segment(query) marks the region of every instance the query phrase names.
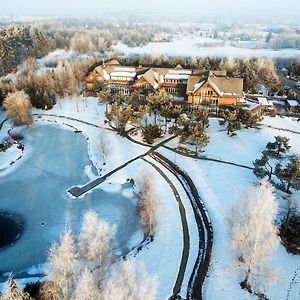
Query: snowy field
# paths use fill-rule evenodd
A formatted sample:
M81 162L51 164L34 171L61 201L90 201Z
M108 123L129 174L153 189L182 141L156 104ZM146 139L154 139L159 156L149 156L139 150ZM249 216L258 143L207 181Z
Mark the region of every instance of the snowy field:
M300 50L296 49L285 49L281 50L267 49L260 48L256 49L242 44L238 47L233 46L228 42L223 43L222 41L198 37L190 35L192 36L180 37L176 37L172 42L152 42L142 47L130 47L120 42L116 44L113 48L116 53L120 53L126 55L140 54L141 55L145 54L150 55L188 56L199 57L221 57L242 58L246 57L267 58L294 58L300 56ZM217 46L213 45L217 43Z
M238 282L240 282L239 272L233 268L230 252L230 238L227 228L227 223L230 209L245 190L249 188L257 179L251 170L241 168L213 162L201 161L177 155L174 158L174 153L166 149L160 149L159 152L174 161L191 176L206 206L211 217L214 231L214 241L212 261L208 278L205 283L204 295L206 299L257 299L247 292L240 289ZM239 131L235 137L229 137L223 127L219 126L217 119L210 119L210 126L208 132L211 140L205 150L205 156L250 166L255 159L260 157L261 152L269 141L273 140L274 136L281 135L290 138L291 149L292 153L300 154L300 135L293 133L264 127L260 130L251 129ZM284 247L280 245L269 265L278 271L279 282L265 290L267 297L272 300L291 299L299 299L300 285L292 287L291 294L287 297L292 279L300 265L299 257L287 253ZM287 118L264 118L263 124L300 132L300 122ZM292 197L299 203L300 192L295 192ZM174 146L173 140L168 146Z

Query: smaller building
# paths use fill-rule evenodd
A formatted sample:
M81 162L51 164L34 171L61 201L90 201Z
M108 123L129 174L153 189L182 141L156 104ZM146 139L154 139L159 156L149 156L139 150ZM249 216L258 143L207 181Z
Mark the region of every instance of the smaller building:
M263 97L258 97L257 100L260 105L261 105L262 109L267 110L272 110L274 107L273 102L268 100L267 98Z
M291 112L296 112L300 110L300 108L299 104L297 100L286 100L286 105L287 109Z

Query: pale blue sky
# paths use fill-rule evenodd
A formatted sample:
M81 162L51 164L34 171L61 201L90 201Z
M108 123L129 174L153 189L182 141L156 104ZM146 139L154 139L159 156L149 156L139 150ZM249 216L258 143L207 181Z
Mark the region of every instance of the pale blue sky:
M0 15L22 15L45 16L89 16L98 17L112 16L128 12L132 14L144 14L161 15L172 16L173 14L186 16L190 15L202 17L209 16L214 16L219 19L231 15L242 17L255 18L269 18L274 15L274 22L277 17L283 20L290 18L296 18L300 11L300 0L203 0L109 0L0 0Z

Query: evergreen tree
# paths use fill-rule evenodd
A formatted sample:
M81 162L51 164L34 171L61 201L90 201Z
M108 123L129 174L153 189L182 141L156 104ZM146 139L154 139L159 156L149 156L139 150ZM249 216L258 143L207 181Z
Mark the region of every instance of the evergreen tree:
M289 144L289 140L287 137L279 136L275 136L275 142L268 142L267 146L266 144L266 149L267 155L271 156L270 157L280 158L284 157L282 156L287 153L291 147Z
M287 165L286 166L282 166L282 164L278 163L276 164L275 173L275 174L284 185L285 183L285 191L286 193L290 193L290 188L295 188L293 189L299 190L300 188L300 156L294 155L292 156L291 156Z
M260 159L256 159L253 163L254 167L253 173L259 178L263 178L267 176L269 181L271 181L273 173L273 168L270 162L270 159L266 151L263 151Z

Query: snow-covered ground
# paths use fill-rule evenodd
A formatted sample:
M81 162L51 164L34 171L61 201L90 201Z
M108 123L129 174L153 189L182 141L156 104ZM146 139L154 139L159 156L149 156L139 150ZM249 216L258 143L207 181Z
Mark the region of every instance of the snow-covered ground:
M137 260L144 264L149 274L157 276L159 282L157 299L166 299L171 296L176 280L181 260L183 244L183 236L178 204L170 187L154 168L142 160L139 160L117 172L97 188L107 193L118 193L132 201L132 191L125 189L121 189L121 184L130 178L138 179L145 170L153 176L159 199L158 216L158 225L154 241L137 254ZM88 145L89 155L99 174L103 174L139 155L147 152L149 148L132 143L113 132L104 122L104 113L105 107L99 105L96 98L87 98L72 99L68 98L60 101L51 111L34 110L34 113L40 115L35 117L35 127L45 124L58 124L64 128L72 130L79 129L86 136ZM187 197L181 200L185 202L187 217L190 223L189 232L192 241L186 275L184 279L182 294L185 294L189 278L197 252L197 228L193 216L193 212ZM129 247L138 244L142 238L141 232L137 232L128 242ZM45 265L38 267L33 266L27 273L31 275L45 270ZM107 154L104 159L99 143L100 137L105 140ZM91 180L95 176L88 165L82 170ZM69 117L100 126L99 128L74 120L67 119ZM175 183L181 194L185 195L180 185ZM0 162L5 161L5 157L0 154ZM54 114L62 117L47 116L43 114ZM30 152L24 159L31 160ZM24 284L27 280L21 280L20 284ZM84 197L79 201L85 201Z
M173 153L166 149L159 148L159 152L178 164L184 170L190 175L197 187L211 217L214 231L214 240L212 262L208 278L206 279L204 293L205 299L256 299L240 288L239 283L241 279L238 271L233 268L230 246L231 243L227 228L227 221L230 209L247 188L257 181L252 171L234 166L188 158ZM274 136L281 135L290 137L291 152L300 154L300 135L293 133L264 127L260 130L251 129L239 131L235 137L229 137L223 127L219 126L217 119L211 119L209 130L210 142L204 151L207 156L241 164L252 166L252 161L260 157L261 152L269 141L273 140ZM265 292L268 298L274 300L287 299L288 290L297 269L300 265L299 257L287 253L281 244L269 265L278 271L280 278L278 283L266 288ZM265 118L263 123L279 128L284 128L300 132L300 122L287 118ZM299 295L300 288L299 284L293 288L289 299L299 299L298 297L293 298L293 295ZM300 192L295 192L293 196L296 201L300 196ZM174 140L168 146L174 146Z
M241 45L238 47L233 46L228 42L222 43L222 41L211 39L206 39L191 35L184 37L177 37L171 42L153 42L141 47L129 47L119 41L113 48L115 52L127 55L137 54L160 55L183 56L206 57L230 57L234 58L241 57L259 57L273 58L284 57L291 58L299 57L300 53L300 50L296 49L287 49L277 50L260 48L262 49L257 49L249 47L245 47L248 45Z
M211 218L214 230L214 243L212 261L208 277L205 282L204 299L255 299L248 292L241 290L239 283L241 279L238 271L232 267L232 258L230 254L230 237L227 230L227 221L229 210L241 194L257 180L251 170L241 168L208 161L203 161L181 156L161 147L158 151L177 164L191 176L206 206ZM120 189L120 184L124 183L128 178L138 178L146 170L152 175L160 200L158 210L158 226L154 241L147 246L137 255L136 259L144 264L148 273L157 276L159 284L157 299L166 299L171 296L178 272L182 254L183 240L182 226L177 202L170 187L165 180L156 170L144 161L139 159L116 173L97 188L107 192L121 193L124 198L132 199L132 191ZM90 158L100 174L104 174L131 159L148 151L148 147L135 144L111 131L108 125L104 123L104 106L100 106L96 98L81 98L75 99L68 98L60 101L52 110L46 111L35 110L34 113L42 115L37 120L35 126L55 122L66 128L80 129L87 139ZM251 129L239 131L236 136L230 137L219 124L217 119L211 119L208 131L211 140L205 151L207 156L245 165L252 166L252 161L259 157L266 144L277 135L283 135L290 138L291 152L300 154L300 139L298 134L288 131L282 131L265 126L260 130ZM288 289L297 269L300 265L299 257L288 254L281 245L276 252L270 265L278 270L280 277L279 284L266 288L265 293L272 300L286 299ZM171 180L180 194L186 210L191 244L186 276L184 277L182 295L185 294L189 273L192 269L194 260L197 254L197 230L191 206L181 186L171 174L149 157L145 158L162 169ZM271 126L300 132L300 122L287 118L265 118L263 124ZM128 243L131 247L141 240L141 233L137 232ZM83 171L91 179L95 176L90 167L86 167ZM103 156L100 144L102 138L106 145L107 156ZM97 128L79 121L92 123L102 128ZM169 146L175 147L176 141L170 141ZM0 165L6 159L0 154ZM300 193L295 193L294 197L299 198ZM299 294L299 286L294 288ZM38 269L29 271L34 274ZM52 113L57 116L45 116ZM68 117L80 120L70 120Z

